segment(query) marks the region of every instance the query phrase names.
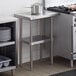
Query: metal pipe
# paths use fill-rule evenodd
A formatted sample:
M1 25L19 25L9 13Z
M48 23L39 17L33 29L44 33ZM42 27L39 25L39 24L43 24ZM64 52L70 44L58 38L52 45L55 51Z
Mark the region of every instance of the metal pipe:
M45 0L42 0L43 10L45 10Z

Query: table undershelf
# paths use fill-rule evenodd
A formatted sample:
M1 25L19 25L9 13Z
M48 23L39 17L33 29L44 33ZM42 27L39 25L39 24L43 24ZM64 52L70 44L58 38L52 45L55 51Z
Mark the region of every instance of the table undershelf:
M43 43L50 41L50 37L48 37L44 35L38 35L36 36L32 36L32 43L30 43L30 37L24 38L23 37L23 42L28 44L35 45Z
M7 42L0 42L0 47L8 46L11 45L15 44L15 41L9 41Z

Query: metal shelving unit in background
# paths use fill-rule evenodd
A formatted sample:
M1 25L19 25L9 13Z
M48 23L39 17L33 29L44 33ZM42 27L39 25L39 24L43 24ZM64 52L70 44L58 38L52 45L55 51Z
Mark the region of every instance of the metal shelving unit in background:
M5 57L9 57L7 58L11 59L10 64L6 67L2 66L0 69L0 72L10 71L11 69L11 75L13 76L14 74L14 70L16 69L17 61L17 48L16 44L17 46L16 36L17 38L16 33L16 27L17 19L13 17L8 17L6 18L0 18L0 27L7 27L11 28L11 40L2 42L0 42L0 55Z

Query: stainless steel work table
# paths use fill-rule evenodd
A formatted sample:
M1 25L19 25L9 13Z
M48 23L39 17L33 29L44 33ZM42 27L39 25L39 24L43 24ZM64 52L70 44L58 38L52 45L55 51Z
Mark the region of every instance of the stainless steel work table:
M20 65L22 65L22 19L28 19L30 24L30 37L25 39L24 40L25 43L29 44L30 48L30 67L31 71L33 67L33 63L32 52L32 45L44 43L44 42L49 41L51 42L51 49L50 53L51 57L50 55L51 64L53 64L53 22L52 17L58 14L58 13L53 12L45 11L45 13L40 15L32 15L29 13L19 13L14 15L18 18L19 18L20 25L19 30L19 50L20 54L19 52L20 56ZM50 19L51 23L51 29L50 27L51 30L50 39L44 36L40 36L32 37L31 30L32 32L31 27L32 29L31 24L31 22L35 20L41 20L39 19L49 18L50 16L51 21ZM32 41L35 37L37 40L38 41ZM49 48L50 48L50 47L49 46Z

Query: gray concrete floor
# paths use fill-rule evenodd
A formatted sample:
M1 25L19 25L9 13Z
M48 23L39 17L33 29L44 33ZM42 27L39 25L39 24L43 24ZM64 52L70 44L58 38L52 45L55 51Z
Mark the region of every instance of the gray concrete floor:
M70 61L66 59L58 57L57 57L55 58L54 59L54 64L52 65L50 65L50 63L49 59L43 59L40 61L41 60L35 61L34 62L34 67L32 71L30 71L29 67L29 63L26 63L21 66L23 67L18 67L15 72L15 76L49 76L49 75L61 72L67 71L73 69L75 69L76 67L76 61L74 61L74 68L70 68ZM0 76L11 76L11 72L10 71L8 72L0 73Z

